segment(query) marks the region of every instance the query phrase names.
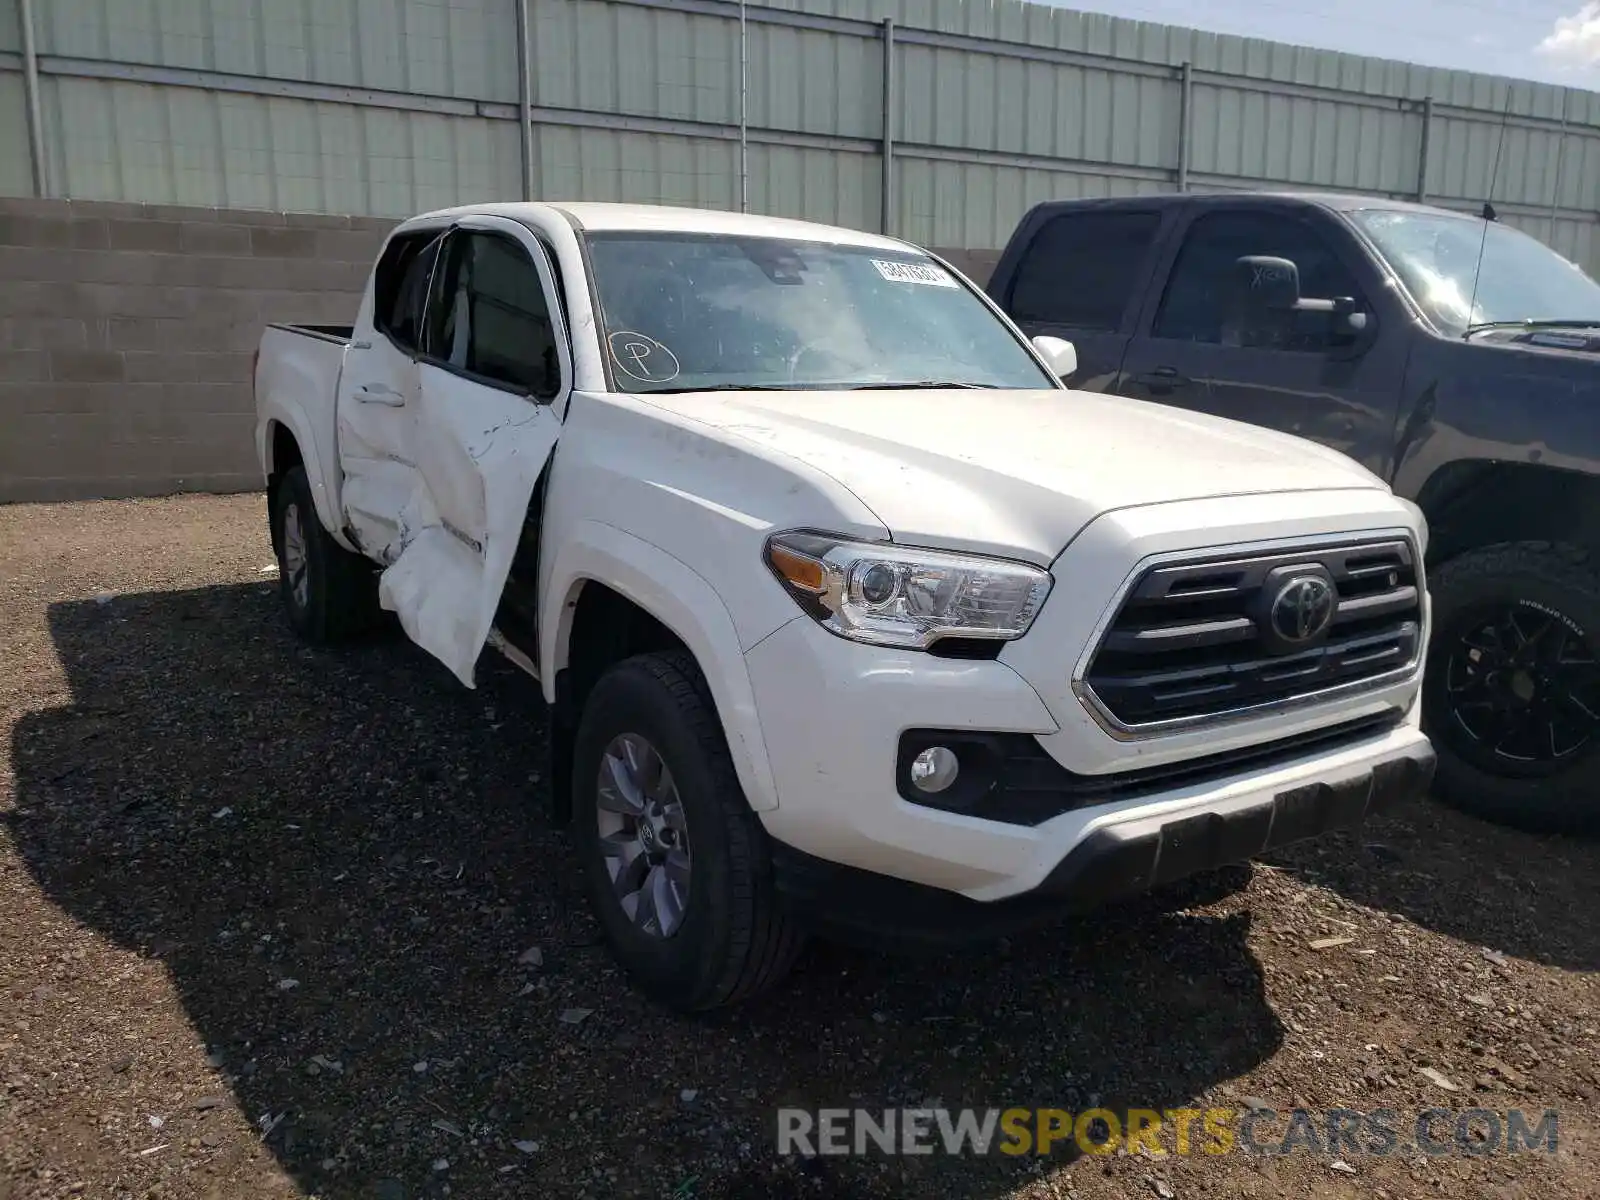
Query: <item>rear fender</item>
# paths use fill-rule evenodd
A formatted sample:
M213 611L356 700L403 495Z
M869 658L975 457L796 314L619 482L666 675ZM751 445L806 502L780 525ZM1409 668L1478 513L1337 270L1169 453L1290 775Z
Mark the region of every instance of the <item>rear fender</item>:
M287 427L300 451L320 525L345 549L360 552L345 536L340 493L342 475L338 461L335 399L345 357L341 349L336 370L330 361L322 372L312 371L307 355L292 353L293 340L308 336L269 326L264 335L257 359L254 386L257 414L255 433L257 453L265 481L282 468L273 461L275 425ZM305 397L321 402L322 411L317 413Z
M315 442L310 434L308 421L303 412L270 402L263 405L257 423L256 434L258 457L263 466L264 475L268 481L281 467L272 460L276 426L286 427L297 444L310 486L319 522L334 540L347 550L360 552L345 536L338 518L338 500L333 488L329 485L325 468Z

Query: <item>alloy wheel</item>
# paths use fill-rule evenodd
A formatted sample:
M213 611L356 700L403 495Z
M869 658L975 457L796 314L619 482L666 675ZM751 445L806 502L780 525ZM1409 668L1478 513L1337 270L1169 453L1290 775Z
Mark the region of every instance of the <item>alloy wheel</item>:
M671 938L681 929L690 894L691 854L685 813L673 776L663 757L648 740L632 732L613 737L602 756L596 794L599 843L605 866L623 912L638 930L655 938Z
M1448 648L1444 669L1444 694L1454 737L1477 757L1492 760L1497 767L1535 774L1563 768L1569 760L1591 746L1600 730L1600 663L1577 628L1556 611L1524 604L1506 604L1473 612L1456 626L1460 634Z

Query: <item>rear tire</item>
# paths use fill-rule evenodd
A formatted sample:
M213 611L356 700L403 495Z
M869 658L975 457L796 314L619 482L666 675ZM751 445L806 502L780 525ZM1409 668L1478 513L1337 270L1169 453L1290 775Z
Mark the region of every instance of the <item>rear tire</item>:
M641 655L613 666L597 681L584 706L572 754L573 835L593 909L619 962L637 988L658 1002L679 1012L698 1012L749 1000L783 980L803 945L803 936L777 903L765 833L742 792L706 685L692 657L682 651ZM673 892L644 905L651 862L658 863ZM650 765L631 780L618 783L623 758L637 753ZM625 792L640 798L637 815L622 814L616 798ZM682 854L675 877L665 863L675 847ZM641 837L637 827L646 824L659 831ZM641 814L657 811L663 805L659 821Z
M279 566L280 592L289 624L299 636L315 644L336 644L370 630L381 610L377 598L377 572L367 559L342 548L326 533L317 514L305 468L296 464L284 476L272 493L272 539Z
M1500 824L1535 832L1593 831L1600 827L1600 714L1600 676L1600 574L1586 551L1539 541L1488 546L1450 559L1432 575L1433 626L1424 689L1423 723L1438 752L1436 792L1449 805Z

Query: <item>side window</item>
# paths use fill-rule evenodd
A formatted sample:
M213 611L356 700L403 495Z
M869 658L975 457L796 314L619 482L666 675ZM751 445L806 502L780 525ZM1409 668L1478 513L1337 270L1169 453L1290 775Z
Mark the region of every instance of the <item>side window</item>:
M459 231L451 236L441 270L437 273L427 321L426 350L430 356L455 368L541 399L552 399L560 388L560 369L553 324L538 271L522 246L510 238L474 231Z
M391 338L405 351L414 351L420 347L421 322L428 283L443 235L430 231L392 240L382 256L374 271L374 323L377 329Z
M1015 320L1072 326L1088 330L1116 331L1137 285L1141 266L1160 223L1159 214L1148 212L1105 211L1062 214L1050 219L1037 233L1025 253L1011 291L1010 314Z
M1351 297L1363 308L1360 289L1352 273L1323 236L1308 223L1287 213L1266 211L1220 211L1201 216L1190 227L1175 264L1152 329L1153 337L1269 349L1315 351L1326 349L1329 327L1326 315L1278 312L1245 316L1236 311L1237 278L1235 261L1244 255L1288 258L1298 266L1301 296L1323 299Z

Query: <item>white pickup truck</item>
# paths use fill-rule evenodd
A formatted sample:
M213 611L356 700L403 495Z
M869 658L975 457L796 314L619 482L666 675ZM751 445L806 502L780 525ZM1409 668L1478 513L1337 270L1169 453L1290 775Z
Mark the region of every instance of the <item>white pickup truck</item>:
M383 608L468 688L486 644L538 678L550 710L553 816L569 823L597 917L636 987L682 1011L736 1002L780 980L809 931L901 944L958 941L1103 904L1362 819L1428 789L1434 762L1416 704L1428 621L1421 513L1344 455L1287 435L1165 407L1064 389L1071 344L1025 337L972 283L933 255L899 240L794 221L668 207L576 204L484 204L425 214L398 225L384 245L352 328L270 326L255 364L258 445L289 622L314 642L356 633Z

